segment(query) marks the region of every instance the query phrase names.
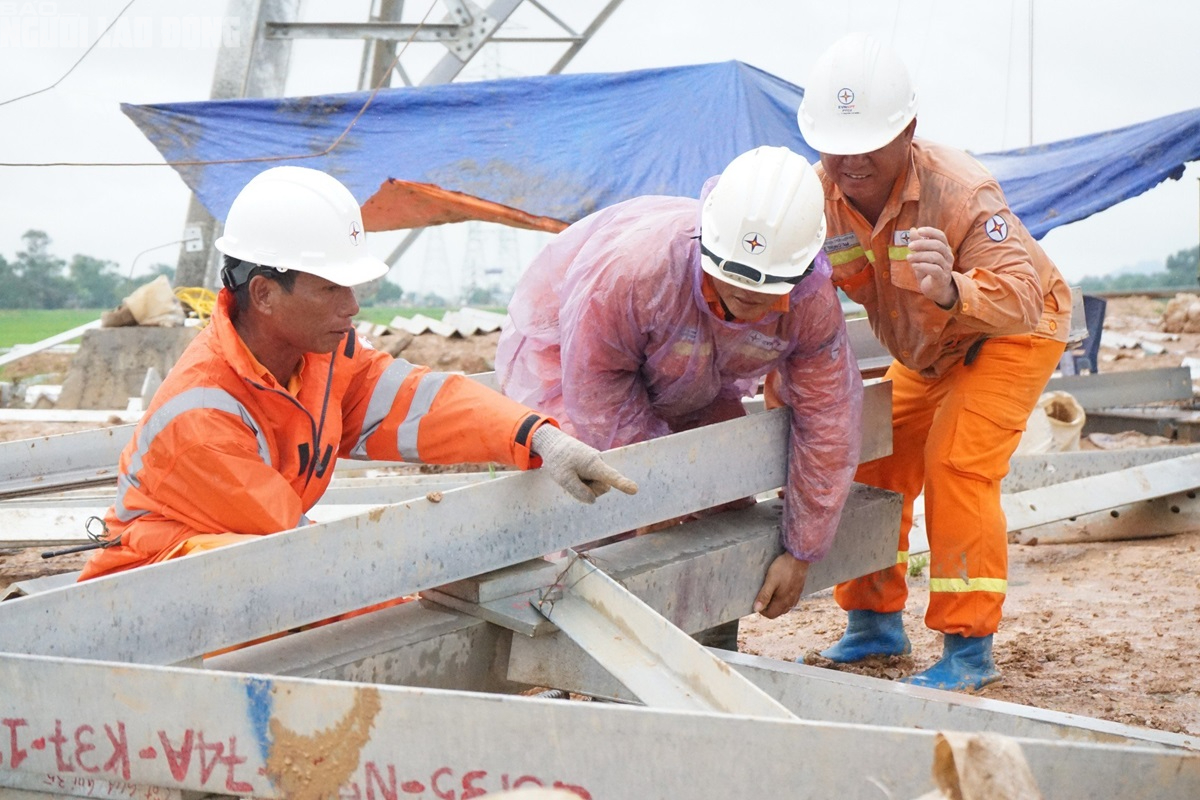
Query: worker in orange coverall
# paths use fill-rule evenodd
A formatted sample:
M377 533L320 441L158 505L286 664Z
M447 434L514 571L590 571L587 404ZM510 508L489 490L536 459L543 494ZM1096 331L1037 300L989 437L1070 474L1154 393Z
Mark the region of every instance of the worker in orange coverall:
M896 565L838 586L834 598L850 614L845 635L820 655L837 662L853 662L872 655L897 655L912 651L901 617L907 596L906 571L914 499L923 491L930 554L927 626L944 634L943 655L934 665L905 679L907 683L954 690L975 690L1000 678L991 650L1007 588L1007 535L999 488L1031 412L1063 354L1069 326L1072 293L1055 266L1010 209L998 183L981 164L962 151L915 138L917 100L904 65L895 53L868 36L853 34L832 45L817 61L797 115L802 136L819 152L829 228L824 250L832 262L834 283L866 309L873 332L895 358L886 375L893 385L893 455L861 466L856 480L905 495Z
M191 343L162 384L120 459L117 499L104 518L111 546L95 551L81 574L83 580L302 526L331 481L336 457L433 463L496 462L524 469L539 466L575 497L587 503L611 486L632 494L637 486L604 463L597 451L562 432L553 421L464 376L438 373L376 351L355 335L351 320L359 311L352 286L383 276L388 266L367 252L360 209L348 189L325 173L301 167L277 167L253 177L234 200L217 247L224 255L223 284L211 322Z
M847 337L841 304L828 278L831 269L821 249L825 235L823 197L815 170L800 156L782 147L763 147L738 156L694 198L658 196L637 197L596 212L559 233L527 268L509 305L509 317L497 346L496 371L504 394L560 418L565 429L596 448L608 449L744 415L742 397L755 395L761 379L773 370L782 371L781 396L792 410L781 541L783 550L769 567L752 608L771 619L793 608L802 591L809 565L829 552L859 455L862 383ZM731 634L712 644L736 650L736 619Z

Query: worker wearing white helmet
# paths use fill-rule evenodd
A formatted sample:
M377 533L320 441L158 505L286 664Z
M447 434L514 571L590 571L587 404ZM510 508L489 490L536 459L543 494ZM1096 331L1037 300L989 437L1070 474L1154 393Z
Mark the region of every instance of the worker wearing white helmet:
M210 323L187 348L158 391L121 458L117 499L104 518L110 545L92 555L81 576L82 580L301 526L330 483L336 457L432 463L496 462L523 468L541 466L573 496L587 503L612 486L632 494L637 486L604 463L596 451L558 430L550 419L462 375L437 373L374 350L354 334L351 322L359 310L352 287L383 276L388 267L368 252L360 209L349 190L328 174L301 167L276 167L254 177L233 201L218 248L225 255L222 290Z
M768 617L779 616L797 603L810 563L823 557L830 547L858 458L862 386L822 247L825 237L822 190L814 170L802 157L782 147L762 147L738 156L695 197L642 196L601 210L567 228L536 257L523 276L509 305L509 317L498 344L496 366L502 392L561 420L565 429L600 450L641 441L743 415L742 398L755 394L762 379L774 369L782 373L781 397L792 411L780 554L769 568L754 607Z
M845 636L820 654L838 663L911 652L901 615L907 596L905 577L914 498L924 490L926 527L930 546L930 598L925 623L945 636L942 656L934 665L906 679L913 684L971 691L1000 678L991 651L1007 587L1006 523L1000 504L1000 482L1038 398L1065 350L1071 304L1070 290L1050 259L1009 208L998 183L979 163L962 151L915 138L917 98L904 65L895 53L870 37L854 33L831 46L816 62L798 112L800 133L819 154L829 228L824 248L832 262L834 283L865 308L873 330L895 359L887 374L893 385L893 456L864 465L856 474L859 481L904 493L904 510L896 566L838 586L834 598L850 615Z

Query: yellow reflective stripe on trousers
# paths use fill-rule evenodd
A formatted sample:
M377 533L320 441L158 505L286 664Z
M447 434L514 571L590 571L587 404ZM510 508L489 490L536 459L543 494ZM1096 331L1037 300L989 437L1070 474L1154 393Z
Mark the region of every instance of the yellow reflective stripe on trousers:
M1003 579L987 578L964 579L956 578L931 578L929 582L929 588L931 592L937 592L958 593L979 591L1006 594L1007 588L1007 580Z
M897 556L897 564L907 564L909 561L909 553L906 551L898 551Z

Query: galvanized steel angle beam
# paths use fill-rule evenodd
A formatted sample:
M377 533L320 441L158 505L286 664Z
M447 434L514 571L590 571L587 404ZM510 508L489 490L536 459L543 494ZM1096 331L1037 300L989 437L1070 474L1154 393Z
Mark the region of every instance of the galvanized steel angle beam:
M503 642L466 644L480 635L476 628L498 626L528 636L557 630L528 604L538 590L553 583L564 563L538 559L423 592L421 604L408 604L264 643L208 660L218 669L492 691L492 673L512 672L511 646ZM597 547L588 554L633 593L684 631L692 632L750 613L751 603L767 564L779 550L777 524L778 500L684 524L672 530ZM893 562L900 497L871 487L855 486L830 555L811 568L805 590L809 594ZM513 678L513 685L546 685L537 680ZM445 643L440 648L429 643L436 638ZM495 625L469 624L485 619Z
M1200 500L1195 489L1184 492L1147 499L1105 510L1082 514L1067 519L1014 531L1010 534L1010 542L1025 545L1099 542L1163 537L1200 529Z
M11 498L57 492L75 488L116 483L120 453L132 436L136 426L129 424L99 429L0 443L0 498ZM397 462L337 460L336 469L342 472L398 467ZM471 480L447 475L441 477L446 482L456 483Z
M1089 412L1084 429L1086 433L1100 433L1119 434L1129 431L1155 436L1178 442L1200 442L1200 411L1171 407L1147 406L1143 407L1114 407Z
M714 654L800 718L817 722L973 732L990 732L1008 736L1200 751L1200 739L1194 736L1175 734L963 694L921 688L886 680L746 654L711 650ZM637 698L585 651L562 636L530 638L516 636L508 676L516 682L552 687L575 693L623 702L634 702Z
M682 630L691 633L751 614L755 595L768 566L781 551L778 538L782 503L777 499L760 502L750 508L720 513L655 533L609 544L587 551L590 560ZM823 590L841 581L865 575L894 563L901 507L900 495L857 483L852 488L830 553L810 568L804 595ZM453 609L477 616L526 636L537 636L554 630L527 602L551 582L564 565L539 560L423 592L421 596Z
M729 670L718 659L590 562L587 557L572 552L556 583L541 592L534 607L578 644L644 703L657 708L745 714L778 719L794 719L793 715L755 686Z
M60 490L66 488L100 482L115 482L120 451L132 435L134 425L126 425L95 430L0 443L0 497Z
M1070 394L1089 412L1119 406L1132 406L1163 401L1192 400L1193 393L1190 370L1184 366L1157 369L1099 373L1088 375L1066 376L1050 379L1045 391L1064 391Z
M206 668L236 672L468 691L514 694L529 690L532 685L510 681L505 674L511 633L502 628L422 599L264 642L257 645L206 658L203 663Z
M1194 489L1200 486L1200 454L1194 454L1163 460L1126 469L1002 496L1002 505L1008 521L1008 531L1020 530L1093 512L1109 509L1143 500Z
M1192 454L1200 452L1200 445L1177 445L1169 446L1103 450L1075 451L1039 454L1021 454L1013 456L1010 462L1010 470L1002 483L1002 492L1013 493L1106 473Z
M480 635L476 628L498 629L496 625L523 634L518 639L556 629L528 604L538 589L553 583L563 564L536 560L423 592L421 604L409 604L285 637L207 660L219 669L493 691L491 673L507 674L515 686L547 685L540 678L514 677L517 649L506 642L467 644ZM680 525L674 529L598 547L588 554L639 598L685 631L692 632L747 614L766 566L778 551L777 522L778 500ZM899 496L866 486L856 486L830 554L810 570L805 593L824 590L840 581L873 571L893 561L899 506ZM439 647L429 643L436 638L445 644Z
M115 483L120 453L132 437L136 426L129 424L100 429L0 443L0 498L43 493L96 484ZM889 382L872 382L864 386L862 461L889 455L891 443L891 387ZM401 465L392 462L339 459L336 468L343 473L361 470L393 468ZM496 389L494 372L472 374L472 380ZM445 475L446 481L471 480L482 478ZM346 500L340 502L366 502Z
M381 507L359 515L90 581L0 605L0 640L16 651L167 664L494 569L694 511L781 486L785 476L786 412L777 410L610 451L606 460L642 486L635 497L609 493L590 506L579 504L536 470L446 492L438 503L423 500ZM706 468L712 453L722 453L722 470ZM661 464L679 464L679 469L663 470ZM319 569L299 569L303 564L320 565Z
M0 656L0 685L22 687L0 697L0 718L11 721L0 764L0 786L11 773L75 777L83 766L131 784L271 798L377 793L497 792L522 785L577 787L579 796L593 799L687 797L697 800L753 796L917 797L930 789L934 731L663 710L631 706L475 694L5 654ZM1200 796L1200 755L1156 749L1030 739L1016 739L1044 797L1181 800ZM183 707L180 698L202 698ZM752 771L730 767L753 763Z

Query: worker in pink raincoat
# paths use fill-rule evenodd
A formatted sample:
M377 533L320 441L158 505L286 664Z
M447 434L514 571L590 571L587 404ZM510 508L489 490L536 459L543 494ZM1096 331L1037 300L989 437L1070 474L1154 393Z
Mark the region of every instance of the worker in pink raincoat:
M781 400L792 409L780 554L769 567L753 608L771 619L793 608L802 592L809 564L822 558L830 548L859 457L862 384L824 252L824 195L814 169L800 156L782 147L761 147L738 156L717 178L708 180L699 199L662 196L637 197L595 213L563 230L533 261L517 286L497 349L496 370L503 393L559 420L564 430L601 451L744 415L741 399L755 395L763 378L778 369ZM710 454L715 467L721 453Z

